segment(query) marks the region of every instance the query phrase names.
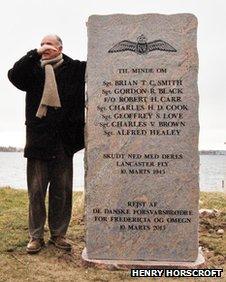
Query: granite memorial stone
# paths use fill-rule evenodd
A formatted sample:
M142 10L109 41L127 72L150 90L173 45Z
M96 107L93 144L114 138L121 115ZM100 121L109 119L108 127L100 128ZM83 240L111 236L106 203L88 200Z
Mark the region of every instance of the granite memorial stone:
M178 261L182 262L195 261L198 255L198 226L199 174L198 135L199 134L198 107L199 102L197 85L198 59L196 42L197 18L191 14L162 15L158 14L128 15L115 14L104 16L93 15L88 18L87 100L85 161L86 165L85 181L86 225L86 252L89 259L141 261Z

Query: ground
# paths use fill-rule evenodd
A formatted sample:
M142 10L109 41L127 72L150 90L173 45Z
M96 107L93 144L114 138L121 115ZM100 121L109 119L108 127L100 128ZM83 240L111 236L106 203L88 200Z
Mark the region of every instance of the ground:
M56 249L53 245L49 245L38 254L34 255L27 255L26 250L26 246L28 241L27 212L28 204L26 191L13 189L9 187L4 187L0 189L0 281L77 281L75 282L96 281L100 282L109 281L133 281L135 278L131 278L129 270L116 270L111 268L107 269L102 267L93 267L82 261L81 257L81 253L85 245L84 238L85 230L83 216L83 205L84 201L82 192L74 192L74 197L73 214L68 233L68 239L73 245L73 251L69 253ZM226 196L222 193L206 193L202 192L200 199L200 208L217 209L211 216L204 216L200 218L200 245L202 246L206 259L206 268L224 268L226 271L226 236L222 234L217 234L218 229L226 229ZM150 278L136 278L136 281L150 281L154 280L163 281L197 281L191 278L176 279L162 278L158 279ZM226 275L223 279L215 278L199 278L198 281L221 281L226 281ZM45 232L45 238L47 242L49 233L46 225Z

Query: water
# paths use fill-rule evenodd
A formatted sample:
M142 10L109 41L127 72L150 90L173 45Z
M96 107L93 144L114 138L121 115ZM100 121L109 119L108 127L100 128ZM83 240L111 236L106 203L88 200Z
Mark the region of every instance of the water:
M14 188L23 189L27 189L26 178L26 158L23 157L23 153L15 152L0 152L0 187L7 186ZM73 182L73 187L75 191L82 191L84 186L84 171L83 164L84 150L80 150L77 154L74 155L73 162L73 175L74 173Z
M200 173L199 171L200 179L200 190L203 191L217 191L222 192L223 190L226 191L226 155L200 155ZM224 189L223 187L224 184Z
M225 177L225 187L226 185L226 155L200 155L200 191L223 191L222 182ZM5 186L9 186L14 188L25 189L27 188L26 183L26 160L23 156L23 153L0 152L0 187ZM82 191L84 186L84 170L83 165L84 149L75 154L73 159L74 171L74 176L73 183L74 191Z

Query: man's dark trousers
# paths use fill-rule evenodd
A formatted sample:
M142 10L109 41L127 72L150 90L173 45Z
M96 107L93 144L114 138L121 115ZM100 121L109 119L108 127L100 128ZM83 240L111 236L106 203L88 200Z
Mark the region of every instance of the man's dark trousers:
M60 143L56 155L50 160L44 160L32 158L27 158L27 178L29 201L29 233L32 238L43 238L44 234L44 227L46 219L45 197L46 195L48 185L49 183L49 201L48 220L51 236L64 236L67 231L71 216L72 206L72 189L73 167L73 156L68 156L65 152L61 144Z

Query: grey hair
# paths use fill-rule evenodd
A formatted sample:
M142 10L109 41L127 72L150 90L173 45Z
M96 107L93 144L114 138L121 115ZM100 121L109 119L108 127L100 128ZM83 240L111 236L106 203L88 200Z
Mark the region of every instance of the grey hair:
M63 46L63 44L62 40L59 36L55 34L55 36L57 40L60 44L60 46Z

